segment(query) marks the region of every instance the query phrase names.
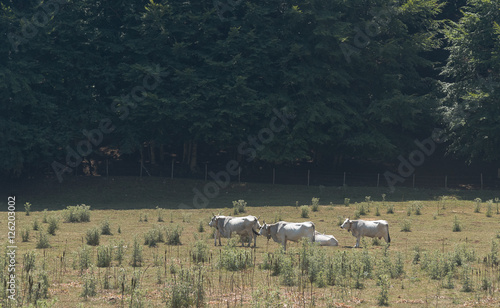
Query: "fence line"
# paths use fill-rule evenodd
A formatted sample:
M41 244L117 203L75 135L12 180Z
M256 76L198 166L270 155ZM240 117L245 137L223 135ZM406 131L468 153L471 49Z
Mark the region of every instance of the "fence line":
M334 186L338 187L347 186L388 187L384 172L372 173L348 172L350 171L333 172L316 167L311 168L303 167L291 167L277 166L265 168L256 166L238 166L237 173L229 176L231 182L253 182L275 184L289 184L313 186ZM175 162L175 160L168 164L156 165L138 162L138 166L134 167L129 164L115 161L104 160L100 162L83 162L82 167L83 173L87 175L124 176L136 175L141 176L152 176L195 179L207 181L214 180L209 176L225 170L226 165L204 163L198 172L191 172L188 167ZM474 175L451 175L447 174L429 175L414 173L406 178L401 182L397 182L395 186L417 188L448 188L471 189L496 188L500 186L500 180L498 176L479 172ZM133 169L139 169L139 173L134 173Z

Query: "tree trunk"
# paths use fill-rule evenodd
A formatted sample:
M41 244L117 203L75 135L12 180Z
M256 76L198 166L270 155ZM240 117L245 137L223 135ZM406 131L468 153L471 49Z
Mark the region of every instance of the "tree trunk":
M193 145L189 148L191 148L190 162L189 163L191 171L194 172L196 171L197 161L197 144L198 143L194 142L190 145Z

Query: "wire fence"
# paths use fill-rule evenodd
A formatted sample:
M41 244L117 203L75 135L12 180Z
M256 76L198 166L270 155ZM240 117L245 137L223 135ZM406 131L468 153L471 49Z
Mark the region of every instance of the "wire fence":
M438 174L422 174L414 173L404 177L392 171L392 176L397 178L397 181L385 172L373 172L367 173L348 171L331 171L315 166L270 166L266 167L254 165L243 166L236 164L230 166L222 164L201 164L194 172L187 166L173 160L170 164L154 165L143 163L133 163L122 161L106 160L104 161L84 161L81 171L86 175L115 176L154 176L158 177L194 179L207 181L238 182L250 182L274 184L286 184L316 186L329 186L340 187L344 186L363 187L389 187L392 179L395 187L428 188L470 189L492 189L500 187L500 179L498 175L482 173L458 175Z

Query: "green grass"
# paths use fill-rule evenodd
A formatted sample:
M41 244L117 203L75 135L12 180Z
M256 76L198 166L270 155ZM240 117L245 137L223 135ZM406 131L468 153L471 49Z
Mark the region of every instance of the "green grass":
M30 216L16 215L16 230L31 229L35 220L42 221L45 207L49 209L50 216L61 216L67 205L86 204L91 206L91 221L83 223L60 223L56 235L49 237L51 249L35 249L38 255L35 268L40 269L44 266L48 276L50 295L47 301L57 300L55 307L113 307L122 305L127 306L140 295L154 307L170 306L172 288L177 286L189 293L191 299L202 298L208 306L235 306L252 307L257 302L271 303L279 300L282 306L310 306L312 299L316 306L340 306L373 307L386 302L392 307L424 306L453 307L457 304L481 302L481 307L496 307L500 302L497 280L491 282L494 288L486 292L481 287L490 284L474 273L480 272L498 276L498 268L481 261L493 259L492 239L497 241L498 228L483 228L499 217L494 211L490 219L483 213L474 213L474 198L490 192L478 192L467 201L461 200L449 201L442 210L439 201L429 197L420 199L424 210L421 215L411 215L411 232L400 232L400 223L408 218L406 212L411 201L402 202L393 195L385 196L394 206L394 214L386 214L387 203L372 197L372 208L379 207L381 216L376 216L374 209L362 218L367 220L384 219L389 222L391 242L386 251L385 241L381 240L382 246L373 245L371 239L365 239L361 249L351 249L356 240L351 234L337 226L337 221L352 215L355 207L344 207L344 198L349 198L355 202L364 202L366 195L381 196L372 189L349 188L345 191L323 189L322 195L315 187L246 184L229 188L210 202L216 208L176 210L174 200L192 200L192 184L203 182L185 181L175 183L168 180L164 183L151 179L136 181L131 178L121 178L123 187L98 179L110 191L102 190L102 196L89 195L86 190L96 191L98 187L81 185L77 188L65 182L64 187L72 186L75 191L61 193L61 187L38 195L35 190L25 194L33 205ZM302 275L300 264L305 254L301 243L287 242L287 254L282 258L287 262L288 274L272 275L272 269L261 265L273 255L275 263L279 256L280 246L272 240L268 241L260 236L257 240L257 249L243 248L235 235L236 245L230 253L244 261L243 253L254 264L241 270L231 271L219 266L229 239L222 239L223 247L213 245L213 229L207 226L212 213L233 214L232 201L242 199L249 203L245 215L260 216L260 222L273 220L278 212L282 221L303 221L300 210L295 207L296 200L305 205L314 197L321 198L321 210L317 212L310 211L308 219L316 223L316 230L334 235L339 242L339 247L318 247L308 260L318 260L319 267L310 262ZM432 256L448 258L456 252L458 245L467 245L467 249L473 249L478 261L462 261L475 270L470 280L466 280L467 267L463 264L444 278L430 279ZM85 234L87 230L101 226L107 219L114 230L120 225L122 232L100 237L100 246L114 247L109 268L97 268L98 247L85 245ZM154 248L144 244L144 235L156 226L167 237L167 230L179 230L181 245L169 245L159 241ZM17 241L20 271L23 254L34 250L37 243L38 232L32 232L30 242ZM81 248L86 247L93 270L93 274L76 266ZM353 271L349 279L337 279L332 287L330 280L346 268L361 268L366 266L362 274ZM139 244L142 257L140 267L131 267L135 236ZM88 292L91 280L95 278L96 294L87 300L82 296L86 282ZM385 270L383 260L390 260L402 275L391 278L391 268ZM460 220L463 232L452 232L455 216ZM164 221L158 222L156 205L164 209ZM378 282L379 275L388 275L388 288ZM205 223L205 233L198 233L199 223ZM148 222L139 222L139 215L151 217ZM273 297L262 297L269 289L272 285ZM364 276L368 266L374 266L369 277ZM20 278L18 284L23 291L27 283ZM452 285L443 279L449 279L455 288L443 288L443 284ZM418 247L419 258L415 258L414 247ZM332 268L320 268L331 261ZM444 191L437 191L436 196L444 196ZM7 234L3 233L0 237L5 242ZM439 206L439 214L435 216L435 209ZM181 288L184 282L191 288ZM130 196L129 200L123 197L125 193ZM117 209L105 209L114 205ZM423 196L429 193L417 192ZM311 291L311 279L314 283Z

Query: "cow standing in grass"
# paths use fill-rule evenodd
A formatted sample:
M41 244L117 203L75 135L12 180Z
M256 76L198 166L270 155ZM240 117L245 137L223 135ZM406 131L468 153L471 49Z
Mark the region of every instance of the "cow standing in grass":
M286 243L288 240L296 242L304 237L310 239L313 243L315 240L315 226L313 222L294 223L284 222L286 221L281 221L274 224L269 224L269 225L264 222L264 225L260 228L259 235L267 236L268 240L272 237L274 241L282 244L286 252Z
M221 237L230 238L233 232L241 236L242 246L244 246L244 239L248 239L248 246L249 248L253 237L254 240L254 247L256 247L256 240L258 233L255 229L260 229L260 224L257 217L253 216L237 217L217 215L214 215L211 220L209 224L210 227L214 227L216 229L214 233L214 245L217 246L217 237L219 240L219 245L221 245Z
M359 247L360 238L364 236L372 238L376 237L380 239L383 237L388 244L391 240L390 238L389 231L388 222L384 220L371 221L357 220L350 220L348 217L341 226L342 229L346 229L351 232L353 236L357 238L355 248Z

